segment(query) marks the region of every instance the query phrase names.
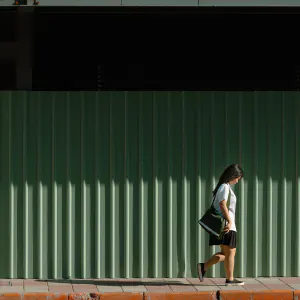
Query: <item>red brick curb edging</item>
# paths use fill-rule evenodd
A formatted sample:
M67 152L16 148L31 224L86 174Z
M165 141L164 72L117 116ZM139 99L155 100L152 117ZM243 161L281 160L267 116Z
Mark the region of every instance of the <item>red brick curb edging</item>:
M167 293L144 293L144 299L142 300L217 300L217 292L208 292L210 291L204 292L205 291L201 292L195 292Z
M4 294L0 294L0 300L69 300L69 295L67 294L44 293L2 293Z
M68 294L64 293L7 293L0 294L0 300L300 300L300 290L290 291L292 290L273 290L251 291L225 291L221 290L213 292L208 291L198 292L186 292L178 293L174 292L158 293L147 292L141 293L132 293L128 292L116 293L72 293Z
M284 290L265 290L261 291L219 291L219 299L222 300L254 300L294 300L294 291Z

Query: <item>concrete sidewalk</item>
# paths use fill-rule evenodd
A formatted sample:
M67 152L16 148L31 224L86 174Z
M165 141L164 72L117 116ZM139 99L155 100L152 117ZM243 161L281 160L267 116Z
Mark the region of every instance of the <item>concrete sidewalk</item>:
M291 278L285 277L275 277L269 278L262 277L258 278L244 278L245 286L225 287L225 278L206 278L202 284L197 278L168 279L170 278L156 279L97 279L75 280L55 280L11 279L0 279L0 293L56 293L60 294L81 293L145 293L149 292L162 293L171 293L200 292L207 291L211 292L220 291L255 291L274 290L289 291L300 290L300 278L296 277Z

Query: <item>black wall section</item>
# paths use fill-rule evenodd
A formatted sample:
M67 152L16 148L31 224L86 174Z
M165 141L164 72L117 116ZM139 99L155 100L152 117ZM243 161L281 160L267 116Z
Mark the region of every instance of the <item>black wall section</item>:
M223 9L183 8L50 8L37 7L34 14L33 90L40 90L134 90L288 90L299 89L299 78L298 45L298 22L300 10L295 7L289 10L281 8L266 9L262 8L243 9L229 8Z
M16 37L15 23L16 19L16 14L15 10L7 8L8 9L1 9L0 12L0 42L10 42L15 41Z
M16 87L16 83L15 85L16 79L16 66L14 61L6 60L0 60L0 90L14 90Z

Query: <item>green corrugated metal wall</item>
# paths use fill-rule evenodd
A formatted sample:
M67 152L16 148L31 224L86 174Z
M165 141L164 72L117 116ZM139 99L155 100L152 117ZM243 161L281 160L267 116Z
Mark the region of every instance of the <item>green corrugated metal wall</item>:
M196 223L211 202L211 192L225 166L232 163L242 163L246 177L234 188L238 198L237 211L238 243L235 276L300 276L300 261L298 253L300 247L299 162L299 93L261 92L257 93L221 92L142 92L87 93L75 92L1 92L1 142L0 277L21 278L60 278L121 277L196 277L196 263L208 258L215 249L208 248L208 236ZM223 263L213 269L208 276L224 276Z

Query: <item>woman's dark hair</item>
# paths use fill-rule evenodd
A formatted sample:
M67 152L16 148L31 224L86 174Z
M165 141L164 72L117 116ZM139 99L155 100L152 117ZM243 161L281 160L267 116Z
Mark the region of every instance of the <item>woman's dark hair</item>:
M232 164L226 168L220 177L217 185L213 191L213 196L215 196L219 188L222 184L227 183L236 178L241 177L241 179L244 175L244 173L242 169L239 164Z

